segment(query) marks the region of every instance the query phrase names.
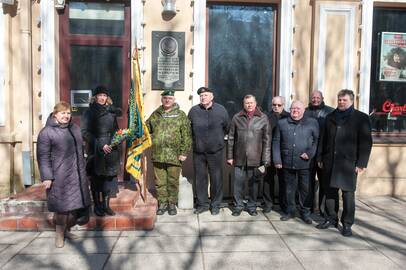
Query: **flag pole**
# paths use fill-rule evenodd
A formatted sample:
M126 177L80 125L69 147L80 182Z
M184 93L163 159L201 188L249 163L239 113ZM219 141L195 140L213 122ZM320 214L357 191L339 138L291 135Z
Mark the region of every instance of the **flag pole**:
M143 152L142 156L143 154L143 188L144 198L144 202L148 201L147 200L147 176L148 172L147 167L147 158L145 154Z

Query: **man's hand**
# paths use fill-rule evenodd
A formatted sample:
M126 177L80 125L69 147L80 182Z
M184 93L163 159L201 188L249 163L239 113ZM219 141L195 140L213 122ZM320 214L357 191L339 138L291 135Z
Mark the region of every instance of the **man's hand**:
M275 164L275 168L280 169L282 168L282 164Z
M309 160L309 158L307 154L308 153L302 153L300 156L301 158L305 160Z
M50 189L50 188L52 184L52 180L45 180L42 182L46 189Z
M186 160L187 156L181 155L178 157L178 160L182 162Z
M103 152L106 154L108 154L112 152L112 148L108 145L107 144L103 146Z
M230 165L233 166L233 162L234 164L233 159L229 159L225 162L228 162L226 163Z
M321 169L323 168L323 162L317 162L318 167Z
M363 168L357 167L356 166L355 171L357 174L361 174L365 172L366 168Z

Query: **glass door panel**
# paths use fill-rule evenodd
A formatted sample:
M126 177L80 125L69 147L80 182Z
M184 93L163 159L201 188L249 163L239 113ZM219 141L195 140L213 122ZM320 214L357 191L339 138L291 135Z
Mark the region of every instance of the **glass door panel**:
M71 48L71 60L70 73L71 91L78 91L94 89L97 85L105 85L109 90L114 106L122 108L122 102L123 98L122 89L123 65L122 47L106 46L94 46L72 45ZM83 110L88 109L85 107L77 107L74 113L77 114L81 114Z
M276 9L272 6L245 6L223 5L211 5L208 7L209 13L209 22L208 39L209 43L208 60L208 86L214 89L216 101L224 105L228 111L231 117L242 108L242 99L247 94L252 94L256 96L259 105L265 110L270 109L271 101L273 95L274 81L274 32Z

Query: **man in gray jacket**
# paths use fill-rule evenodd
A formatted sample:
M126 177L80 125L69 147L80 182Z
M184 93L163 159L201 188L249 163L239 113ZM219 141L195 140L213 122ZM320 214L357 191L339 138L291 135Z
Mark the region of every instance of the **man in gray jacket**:
M270 127L267 115L258 109L255 97L252 95L246 95L243 100L243 105L244 109L235 115L232 120L228 138L227 163L234 166L235 175L233 188L234 192L234 207L232 215L238 217L244 208L243 201L244 182L248 177L249 197L246 210L252 217L258 214L256 210L257 204L258 187L267 167L270 163Z
M309 191L309 169L311 159L315 156L316 152L319 135L319 127L317 122L314 118L303 117L305 109L303 103L299 101L294 101L291 106L290 111L290 116L286 118L279 120L272 142L272 147L273 161L276 168L282 168L285 185L285 189L287 201L287 213L282 215L281 220L286 221L295 217L295 196L297 188L299 193L299 204L301 217L305 223L309 224L313 223L310 217L310 208L305 205L305 201L308 199Z

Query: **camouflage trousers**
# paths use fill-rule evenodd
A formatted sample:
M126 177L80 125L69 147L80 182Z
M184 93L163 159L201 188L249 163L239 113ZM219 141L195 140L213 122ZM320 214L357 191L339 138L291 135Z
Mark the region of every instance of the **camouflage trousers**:
M181 170L181 166L176 166L171 164L154 162L153 164L154 172L155 184L157 192L157 198L160 205L169 203L172 204L176 204L178 200L179 182L179 178Z

